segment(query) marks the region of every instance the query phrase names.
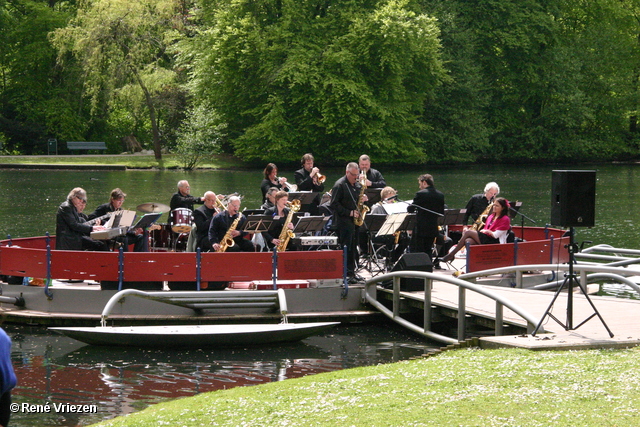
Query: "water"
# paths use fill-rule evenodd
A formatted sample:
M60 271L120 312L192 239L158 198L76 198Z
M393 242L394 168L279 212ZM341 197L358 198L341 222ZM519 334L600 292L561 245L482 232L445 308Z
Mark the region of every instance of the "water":
M321 336L309 338L297 344L253 349L205 350L131 350L94 348L38 328L5 325L14 341L13 360L21 383L15 391L15 401L42 404L49 402L97 404L97 414L79 416L59 414L14 414L12 426L41 426L83 425L142 409L150 404L171 398L193 395L201 392L274 381L327 371L401 360L420 355L431 347L420 338L389 325L341 327ZM129 195L123 207L133 209L141 203L154 202L168 204L179 180L188 178L193 195L202 195L207 189L224 194L237 192L243 195L243 207L255 208L261 204L259 186L263 176L261 170L180 172L176 171L0 171L0 185L4 190L0 195L0 236L25 237L55 232L55 211L72 187L81 186L87 190L89 199L87 212L107 201L111 190L119 186ZM635 165L604 165L578 168L566 165L520 167L499 165L494 166L441 167L422 170L382 170L388 184L399 190L399 199L411 199L417 190L417 177L422 173L432 173L438 189L444 192L449 208L463 208L471 194L481 193L486 182L497 181L501 188L501 196L524 203L520 210L537 223L524 224L543 226L550 221L551 171L557 169L597 169L596 224L592 229L577 228L576 242L588 241L638 249L636 224L640 223L640 169ZM638 298L636 294L618 285L603 285L605 293L628 298ZM320 165L323 174L327 175L327 189L344 173L343 169L325 169ZM293 180L293 170L280 170L280 175Z
M67 426L86 425L144 409L149 405L170 399L189 396L204 392L271 382L354 367L388 363L422 355L435 346L393 325L377 325L338 327L322 335L311 337L297 343L247 348L180 350L170 349L120 349L86 346L79 342L35 327L3 325L13 340L12 357L19 383L13 394L13 402L40 405L58 403L97 405L95 414L50 413L12 414L11 426Z

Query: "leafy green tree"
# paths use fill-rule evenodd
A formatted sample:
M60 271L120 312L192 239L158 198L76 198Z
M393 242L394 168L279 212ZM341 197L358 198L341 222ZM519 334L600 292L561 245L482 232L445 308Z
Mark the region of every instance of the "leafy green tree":
M209 23L212 27L189 42L194 61L194 94L211 104L228 125L227 134L237 154L246 159L298 160L300 153L311 152L325 161L353 159L363 152L386 161L420 161L426 158L417 145L424 126L420 121L425 101L445 78L436 23L433 18L415 11L414 4L407 0L376 1L372 0L321 1L313 0L218 1L218 8Z
M197 165L209 158L213 155L221 151L221 140L224 135L224 126L208 106L201 105L193 108L187 116L187 120L180 129L178 133L178 137L177 154L183 166L187 170L191 170L197 167Z
M173 40L171 33L174 28L180 29L182 24L180 3L174 0L145 0L133 2L125 0L96 0L82 5L76 16L66 28L55 31L52 38L60 53L59 57L63 65L68 54L72 54L79 61L86 77L83 82L85 93L90 99L94 114L104 114L104 110L118 90L128 85L136 85L142 93L151 130L155 155L156 159L161 159L161 138L154 95L158 93L159 81L170 82L174 80L173 59L169 49Z

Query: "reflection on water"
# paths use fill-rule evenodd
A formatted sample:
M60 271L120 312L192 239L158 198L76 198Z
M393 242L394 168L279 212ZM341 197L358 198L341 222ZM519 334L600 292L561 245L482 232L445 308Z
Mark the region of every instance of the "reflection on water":
M84 425L141 410L148 406L165 400L194 395L199 393L236 387L253 385L354 367L387 363L417 357L438 346L427 344L420 338L390 325L377 325L338 327L322 335L308 338L300 342L283 345L246 348L176 350L162 349L105 348L85 345L75 340L34 327L3 325L13 340L12 357L19 383L13 394L15 402L41 405L59 403L96 405L97 414L13 414L11 426L69 426Z

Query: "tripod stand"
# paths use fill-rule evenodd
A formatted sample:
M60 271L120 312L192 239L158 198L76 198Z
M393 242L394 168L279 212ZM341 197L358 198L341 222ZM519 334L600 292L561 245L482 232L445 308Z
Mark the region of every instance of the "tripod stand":
M550 304L532 334L532 336L535 336L547 316L551 318L566 330L573 330L577 329L595 316L598 317L609 334L610 338L614 336L595 306L586 291L580 284L574 273L574 268L575 259L574 255L579 246L574 241L574 228L570 226L570 243L565 246L568 250L569 254L569 273L565 278L562 284L556 292ZM594 312L574 328L573 324L573 292L574 284L576 284L591 306ZM551 313L551 309L559 295L566 285L567 289L567 317L566 324L562 322Z

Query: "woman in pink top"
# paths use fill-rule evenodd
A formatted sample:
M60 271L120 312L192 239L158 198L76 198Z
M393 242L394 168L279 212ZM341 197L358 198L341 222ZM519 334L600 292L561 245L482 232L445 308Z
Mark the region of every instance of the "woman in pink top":
M454 259L455 254L464 247L467 242L471 245L480 244L487 244L506 243L508 233L511 228L509 215L507 215L509 210L509 204L507 200L503 198L497 198L493 205L492 213L486 220L484 228L479 231L469 229L465 231L458 243L449 254L442 258L442 261L449 262Z

